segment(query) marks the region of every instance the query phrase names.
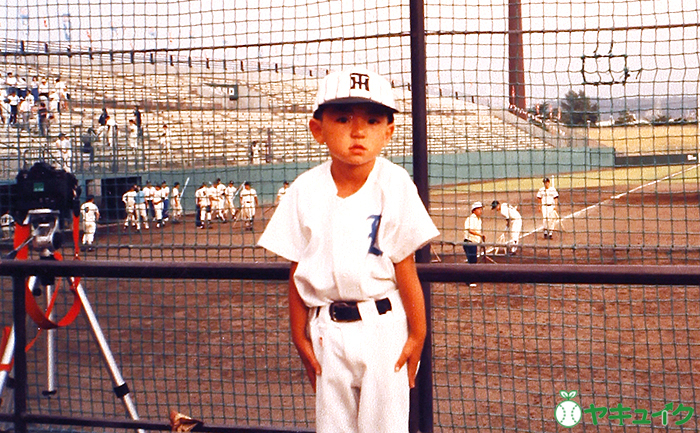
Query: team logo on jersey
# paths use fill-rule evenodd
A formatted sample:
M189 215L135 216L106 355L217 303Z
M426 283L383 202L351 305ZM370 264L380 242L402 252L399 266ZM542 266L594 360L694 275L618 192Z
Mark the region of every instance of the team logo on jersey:
M351 73L350 76L351 82L350 89L352 90L365 88L363 89L370 92L369 83L369 75L360 73Z
M380 225L381 219L381 215L372 215L367 218L372 220L371 232L369 236L371 241L369 249L369 253L380 257L383 253L376 245L377 241L378 230Z

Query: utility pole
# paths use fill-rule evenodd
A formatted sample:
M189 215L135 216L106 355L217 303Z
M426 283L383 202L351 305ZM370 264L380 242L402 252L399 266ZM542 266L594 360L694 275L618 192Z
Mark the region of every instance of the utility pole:
M524 58L523 49L521 0L509 0L508 7L508 23L509 27L508 38L509 66L509 110L520 117L527 118L527 112L525 90Z

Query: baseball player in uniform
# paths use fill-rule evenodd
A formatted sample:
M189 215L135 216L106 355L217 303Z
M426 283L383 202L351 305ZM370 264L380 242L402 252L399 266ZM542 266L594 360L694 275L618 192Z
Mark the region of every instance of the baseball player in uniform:
M163 189L161 185L156 185L153 195L153 203L155 214L155 218L156 227L162 227L164 223L163 221L164 199L164 193Z
M209 224L211 220L211 210L209 194L209 189L205 181L195 193L195 197L196 205L199 210L199 221L198 228L205 228L207 224Z
M543 181L544 186L540 188L536 196L541 206L541 210L543 218L544 234L544 238L552 239L554 229L555 230L558 219L558 215L556 209L558 198L558 191L552 186L549 178L545 177Z
M183 210L181 202L181 197L180 184L179 182L175 182L171 192L171 203L173 222L176 223L180 222L183 214Z
M255 189L252 188L250 182L246 181L244 184L244 189L240 192L239 196L241 207L241 215L245 223L245 227L250 230L252 230L256 209L258 206L258 198Z
M481 217L483 210L482 202L478 201L472 204L470 216L465 220L464 229L464 241L463 248L467 257L468 263L472 264L477 263L478 253L478 246L484 242L485 242L485 236L482 232L482 221Z
M231 180L226 187L224 191L224 200L225 198L224 207L224 218L228 212L230 216L232 221L234 221L236 216L235 197L238 190L235 186L234 182Z
M94 202L94 197L89 194L85 203L83 203L80 209L80 212L83 224L84 233L82 239L82 244L87 247L88 251L92 251L94 250L92 246L94 241L94 237L96 232L96 225L100 215L98 207Z
M289 289L290 316L292 337L316 393L316 431L320 433L408 432L409 390L413 384L426 332L425 305L414 262L414 252L439 234L419 197L415 186L404 169L378 156L393 134L396 108L390 82L362 68L328 74L320 84L310 128L315 139L328 147L332 159L298 176L285 194L259 241L260 245L292 262Z
M512 255L516 254L520 236L522 229L522 218L516 207L513 206L507 203L500 203L497 199L491 202L491 209L499 212L506 219L506 238L505 240L509 254Z
M145 199L147 211L148 218L155 218L155 211L153 202L155 190L150 181L147 181L146 185L143 187L143 191Z
M281 199L283 198L287 191L289 187L289 182L285 180L282 187L279 189L276 196L275 205L278 205Z
M166 181L163 181L161 185L161 193L163 204L163 222L167 222L169 218L170 204L170 189L168 186Z
M225 223L226 219L224 214L225 194L226 186L222 183L220 179L217 179L214 186L216 190L215 199L213 203L213 207L214 217Z
M141 225L142 221L145 229L149 229L149 222L147 214L145 195L144 191L139 187L135 185L135 190L136 194L134 199L135 203L136 229L140 231Z
M136 226L135 201L136 192L135 190L135 186L132 186L128 191L124 193L122 197L122 201L125 205L126 214L127 214L124 224L124 227L127 228L131 225L132 226Z

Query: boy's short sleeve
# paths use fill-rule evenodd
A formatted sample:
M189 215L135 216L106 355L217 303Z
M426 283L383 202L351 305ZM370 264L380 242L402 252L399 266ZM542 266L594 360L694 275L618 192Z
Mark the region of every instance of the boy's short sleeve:
M384 211L389 220L386 225L386 231L383 242L388 246L389 257L393 263L399 263L411 254L428 243L432 239L439 236L439 232L432 220L418 194L416 186L406 172L402 169L404 175L398 176L397 182L391 182L391 191L386 191L388 208Z
M271 252L293 262L298 262L302 252L307 242L307 238L303 235L300 223L300 218L298 214L298 189L291 186L287 192L283 200L281 200L273 215L258 242L259 245Z

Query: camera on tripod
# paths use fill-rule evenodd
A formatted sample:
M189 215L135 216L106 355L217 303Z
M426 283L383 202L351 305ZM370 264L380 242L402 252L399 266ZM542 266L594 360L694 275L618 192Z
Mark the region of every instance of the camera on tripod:
M17 182L13 187L13 219L23 225L30 225L32 230L31 235L32 249L41 253L42 257L48 256L61 247L64 220L79 216L81 189L78 184L77 178L71 173L55 168L44 162L37 162L29 169L20 170L16 178Z

